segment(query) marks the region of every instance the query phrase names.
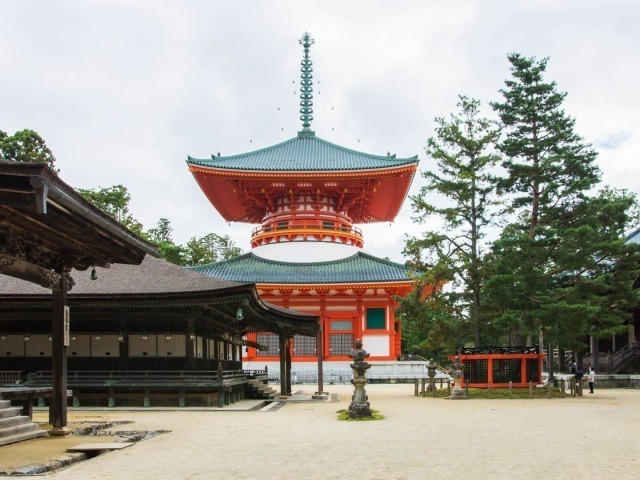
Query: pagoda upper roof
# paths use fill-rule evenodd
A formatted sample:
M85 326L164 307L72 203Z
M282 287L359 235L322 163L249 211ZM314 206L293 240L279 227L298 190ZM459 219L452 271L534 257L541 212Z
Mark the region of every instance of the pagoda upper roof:
M392 154L380 156L360 152L337 145L315 136L312 132L301 132L298 136L278 144L248 153L229 156L212 155L212 159L198 159L189 157L187 163L204 167L219 169L250 171L334 171L380 169L397 167L418 162L418 157L399 158Z
M410 280L410 268L400 264L376 257L361 251L349 257L338 260L314 263L293 263L268 260L249 253L224 261L190 268L200 273L233 282L246 282L264 284L329 284L395 282Z

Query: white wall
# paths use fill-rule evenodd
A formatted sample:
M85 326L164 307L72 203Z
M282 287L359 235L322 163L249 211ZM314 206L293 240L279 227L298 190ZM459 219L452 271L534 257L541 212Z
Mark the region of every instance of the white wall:
M260 246L252 249L252 253L259 257L270 260L297 263L312 263L329 261L341 259L349 257L362 250L355 246L329 242L301 241L299 242L286 242L276 243Z

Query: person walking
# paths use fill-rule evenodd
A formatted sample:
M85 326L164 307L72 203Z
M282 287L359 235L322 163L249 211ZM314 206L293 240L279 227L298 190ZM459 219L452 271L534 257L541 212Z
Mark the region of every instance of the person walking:
M593 368L589 366L588 378L590 393L591 394L595 393L594 392L595 372Z

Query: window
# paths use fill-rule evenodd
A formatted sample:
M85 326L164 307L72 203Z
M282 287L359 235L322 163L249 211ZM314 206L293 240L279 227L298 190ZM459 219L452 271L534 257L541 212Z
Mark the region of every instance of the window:
M331 330L334 331L351 331L352 329L352 323L349 319L349 321L331 321Z
M293 356L316 356L316 338L307 336L299 335L295 335L293 339L293 350L294 348Z
M366 329L386 329L385 308L372 308L366 310Z
M341 356L348 355L353 348L353 334L330 334L330 351L332 356Z
M279 356L279 339L278 335L269 333L263 334L257 334L257 343L262 346L267 348L265 349L261 349L257 351L257 356Z

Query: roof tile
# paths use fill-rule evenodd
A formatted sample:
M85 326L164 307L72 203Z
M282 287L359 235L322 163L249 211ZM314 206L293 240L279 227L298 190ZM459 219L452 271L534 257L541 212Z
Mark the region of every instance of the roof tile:
M350 257L334 261L315 263L290 263L267 260L250 253L231 259L207 265L192 267L197 272L229 281L259 283L288 284L347 283L399 281L405 281L410 279L411 268L361 252Z
M212 159L197 159L189 157L187 161L190 164L214 168L221 168L235 170L285 171L332 171L389 168L418 162L417 156L406 158L398 158L394 155L376 156L341 147L320 138L313 136L311 137L296 137L281 143L257 151L231 156L212 156Z

